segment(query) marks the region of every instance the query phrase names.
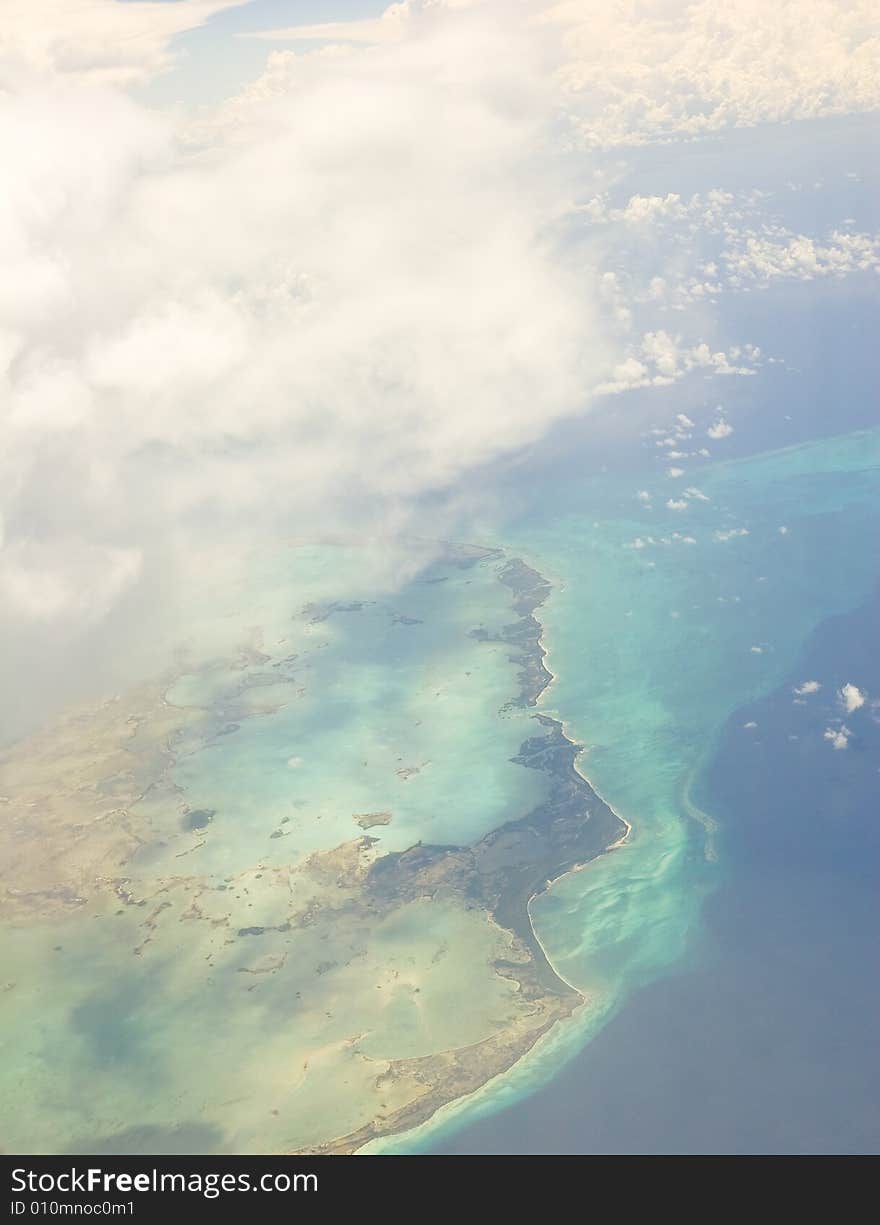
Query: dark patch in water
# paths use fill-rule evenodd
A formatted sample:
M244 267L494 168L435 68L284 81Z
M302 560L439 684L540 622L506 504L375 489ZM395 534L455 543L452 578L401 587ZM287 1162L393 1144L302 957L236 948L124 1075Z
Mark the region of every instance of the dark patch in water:
M361 612L368 603L372 604L374 602L354 601L347 602L339 601L334 601L326 604L308 603L303 607L301 615L308 618L311 624L319 623L328 619L331 615L341 613L352 613Z
M183 827L188 830L193 831L206 828L212 822L217 810L209 809L195 809L185 812L183 819Z
M290 922L286 922L272 926L252 926L239 929L237 933L239 937L246 936L260 936L267 932L273 932L284 933L291 930L291 926Z

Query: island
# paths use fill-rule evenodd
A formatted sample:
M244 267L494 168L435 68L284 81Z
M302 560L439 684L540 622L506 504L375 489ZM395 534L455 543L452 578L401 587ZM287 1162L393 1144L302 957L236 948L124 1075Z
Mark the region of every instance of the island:
M239 863L225 842L222 805L191 802L186 773L205 746L226 744L256 720L269 721L302 689L304 661L326 649L319 635L338 618L385 617L382 634L415 634L431 628L420 607L408 611L366 600L308 601L296 615L310 637L277 659L256 630L223 671L222 699L216 697L217 666L183 682L179 668L136 691L77 709L1 755L0 924L21 952L0 1001L35 1008L41 975L52 983L59 1036L70 1031L73 1047L50 1095L65 1098L63 1140L29 1131L25 1104L20 1144L41 1151L261 1151L352 1153L378 1137L405 1132L509 1069L585 999L550 963L531 922L530 904L553 880L621 844L629 829L576 768L581 749L537 703L553 676L546 667L539 611L553 588L535 568L499 549L449 545L422 581L447 592L475 571L499 587L512 615L506 622L470 626L463 652L502 651L516 687L498 714L531 726L510 763L534 776L541 802L468 843L422 840L389 851L382 838L397 825L391 807L349 813L363 833L313 850L302 846L321 814L296 811L273 822L261 855ZM76 1105L74 1087L100 1058L102 1041L117 1053L102 1068L88 1109ZM52 1072L47 1064L32 1086L34 1121L45 1108ZM422 765L395 768L398 787L411 787ZM124 1033L109 1016L121 1007L128 1019ZM164 1077L178 1077L175 1095L161 1087Z

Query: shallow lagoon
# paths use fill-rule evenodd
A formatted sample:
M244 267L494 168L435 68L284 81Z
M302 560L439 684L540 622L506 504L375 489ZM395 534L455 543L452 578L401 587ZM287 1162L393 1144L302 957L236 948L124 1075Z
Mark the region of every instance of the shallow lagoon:
M15 1151L273 1151L330 1140L401 1104L398 1082L381 1083L386 1064L471 1045L495 1034L509 1020L527 1014L513 980L495 974L493 963L511 957L510 940L479 908L417 900L384 913L357 903L357 876L375 855L425 842L467 843L536 806L546 795L546 777L511 760L534 729L529 712L511 704L519 683L509 647L491 638L514 618L511 591L497 580L497 563L441 562L389 596L365 590L356 552L327 547L256 560L245 589L199 594L211 617L192 621L194 646L181 653L165 688L164 719L181 720L170 741L175 760L133 804L114 806L116 783L101 773L102 740L89 741L88 715L47 745L49 759L71 752L68 780L101 830L120 823L134 834L137 848L122 862L112 841L97 865L84 858L84 902L23 897L4 931L0 1034L2 1099L18 1105L4 1122L4 1144ZM105 720L122 727L130 756L153 755L151 721L129 712L122 694ZM37 764L11 799L27 811L43 785ZM353 849L334 859L321 858L343 843ZM103 888L88 892L97 870L105 877Z

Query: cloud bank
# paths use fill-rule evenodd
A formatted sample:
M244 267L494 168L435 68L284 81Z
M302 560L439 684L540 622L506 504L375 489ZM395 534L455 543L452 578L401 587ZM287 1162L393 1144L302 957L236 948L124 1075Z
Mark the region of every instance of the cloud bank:
M783 0L771 6L759 0L606 0L520 0L514 9L530 18L536 35L550 30L560 39L556 77L574 131L586 147L617 148L703 135L723 129L870 111L880 108L880 81L876 69L880 48L880 18L873 0ZM382 45L403 40L414 23L445 10L477 10L497 7L492 0L405 0L391 5L379 20L326 23L259 32L255 37L282 42L291 38Z
M729 127L743 127L875 110L880 106L880 77L876 69L880 48L880 16L873 0L782 0L770 6L761 0L698 0L694 3L642 0L562 0L538 18L563 32L568 55L558 74L568 96L572 120L585 146L605 148L640 145L677 138L699 136Z
M169 34L220 9L222 4L120 5L92 0L74 11L43 0L3 43L0 151L16 172L0 211L2 399L0 601L5 632L45 623L68 636L102 618L127 587L148 581L170 556L189 559L203 535L215 544L245 537L405 530L418 498L451 485L462 471L535 440L552 421L585 408L607 357L588 258L565 249L555 222L568 205L568 184L548 152L553 109L539 46L496 9L476 15L445 10L384 47L273 56L263 79L181 136L175 117L142 108L119 87L164 64ZM65 55L41 36L51 26L70 32Z
M424 519L424 499L451 490L462 473L533 442L558 420L590 408L597 394L667 386L683 378L752 373L762 359L754 346L720 348L662 326L634 331L624 291L601 266L601 233L571 223L602 191L586 149L632 145L734 125L877 106L876 81L865 69L878 27L871 7L816 1L769 16L748 0L724 6L628 0L612 5L496 0L403 0L377 21L293 31L266 32L267 68L241 94L195 116L150 110L131 91L174 63L173 38L235 5L229 0L182 0L178 3L34 0L5 16L0 36L0 153L11 172L0 212L0 633L12 644L0 683L15 686L51 646L54 669L81 650L106 651L114 616L133 621L171 602L176 573L197 574L197 556L225 557L265 536L390 535L451 525ZM763 279L811 255L818 267L862 266L873 250L834 234L834 246L751 252ZM674 196L632 197L615 223L636 227L698 207ZM730 202L708 193L698 206L720 217ZM716 439L732 432L722 417L708 432Z

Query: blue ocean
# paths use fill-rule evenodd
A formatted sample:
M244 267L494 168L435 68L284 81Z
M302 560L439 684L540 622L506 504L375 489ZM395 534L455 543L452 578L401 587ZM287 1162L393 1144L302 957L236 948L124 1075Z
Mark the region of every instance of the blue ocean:
M845 327L855 357L840 388L777 373L761 379L724 460L709 459L675 479L659 479L646 416L641 451L607 438L578 476L571 445L555 485L541 472L541 495L512 529L532 557L560 579L544 613L549 664L557 677L545 700L584 748L580 768L632 827L628 845L555 885L533 908L542 938L559 966L588 996L578 1050L546 1056L542 1074L519 1076L424 1132L420 1146L431 1151L471 1153L871 1152L880 1139L880 986L877 975L880 761L880 431L872 428L870 357ZM698 431L711 403L687 403L683 410ZM778 446L787 429L798 441ZM667 427L682 405L667 408Z

